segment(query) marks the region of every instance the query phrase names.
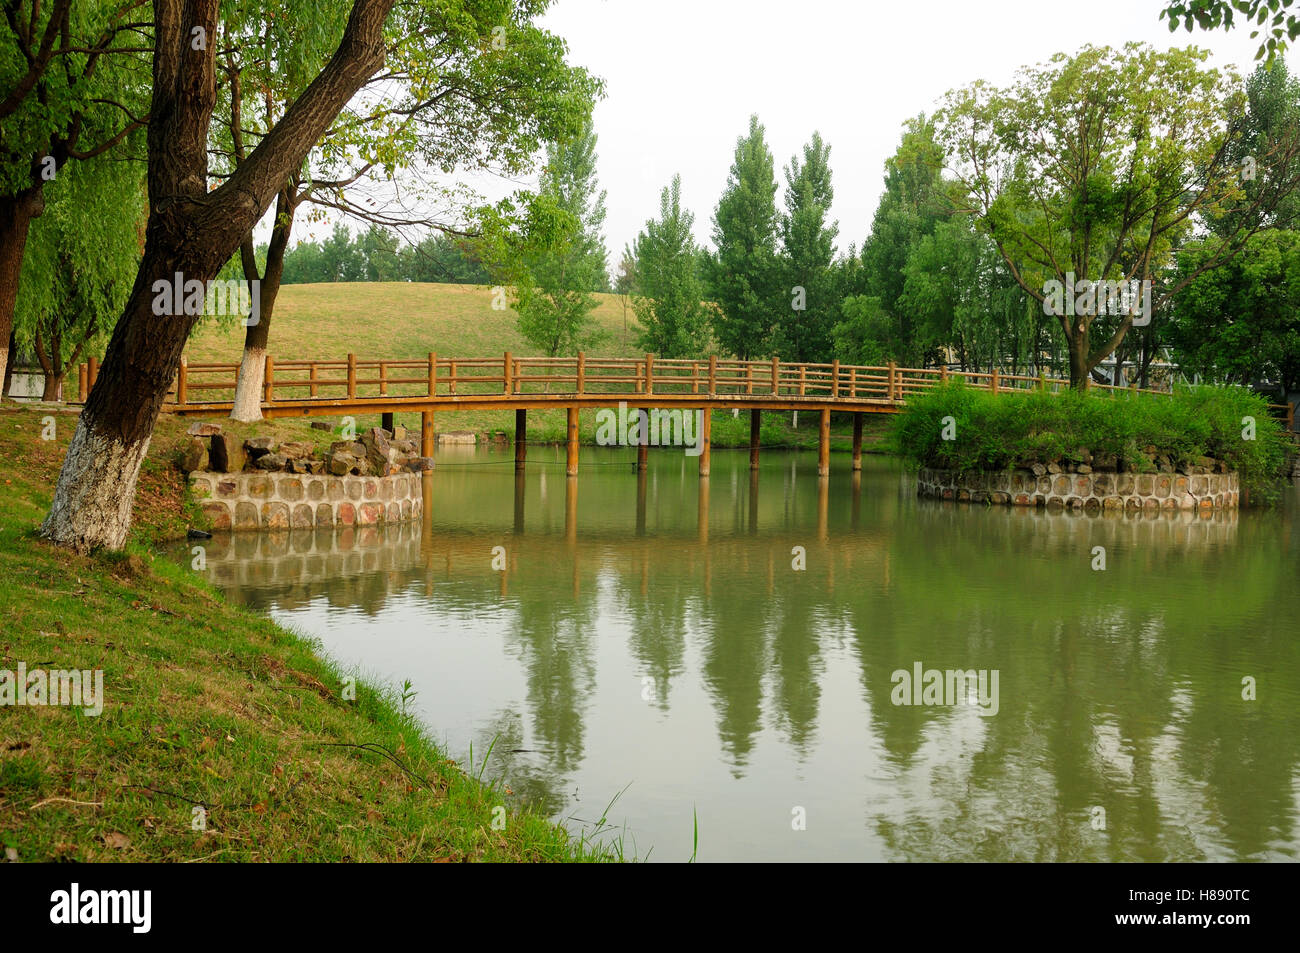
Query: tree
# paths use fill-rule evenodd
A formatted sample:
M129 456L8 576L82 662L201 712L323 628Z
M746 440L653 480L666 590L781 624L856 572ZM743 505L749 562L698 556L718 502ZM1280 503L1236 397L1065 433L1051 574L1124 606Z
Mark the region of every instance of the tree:
M140 256L145 216L142 170L138 164L101 157L72 164L45 189L46 211L32 224L15 311L16 341L33 348L44 372L44 400L60 400L63 380L69 370L76 367L88 345L109 335L131 288Z
M343 111L300 169L295 169L279 193L264 272L259 273L250 233L240 247L246 280L261 280L259 320L249 324L231 417L242 420L259 419L265 355L288 242L298 209L308 205L316 219L328 209L388 231L415 228L464 233L466 207L475 200L471 193L408 176L396 200L380 203L363 188L376 178L391 180L407 169L490 171L513 177L530 170L542 138L569 136L588 112L599 87L584 71L567 65L563 41L535 25L551 1L467 3L464 17L449 17L440 0L418 0L400 5L387 32L387 69L367 82L356 102ZM224 22L223 71L230 121L224 154L228 170L243 162L245 136L260 137L307 84L327 55L347 11L346 0L322 0L304 17L285 17L257 6ZM367 242L380 240L376 231L354 245L345 226L322 246L321 265L339 281L366 280L363 270L380 266ZM280 51L288 46L296 51L286 64ZM388 262L383 271L392 275L396 262Z
M1120 49L1086 47L1074 57L1056 55L1048 64L1022 70L1013 86L1002 91L982 82L948 94L935 124L966 196L963 210L974 212L1020 286L1058 320L1066 344L1072 387L1086 389L1091 371L1116 350L1139 315L1138 295L1122 296L1117 308L1115 289L1148 289L1149 307L1142 320L1150 320L1194 274L1171 275L1174 250L1222 206L1233 205L1239 213L1235 229L1213 240L1199 270L1213 268L1232 258L1300 180L1300 135L1291 129L1259 159L1257 173L1262 186L1252 198L1241 189L1241 169L1227 160L1244 127L1232 119L1245 111L1246 97L1238 77L1200 68L1207 55L1195 49L1161 52L1135 43ZM1107 305L1098 305L1096 288L1106 290Z
M720 346L743 360L768 353L779 292L776 279L776 184L773 157L764 140L765 132L756 115L751 115L748 135L738 137L727 185L714 213L713 237L717 252L707 257L708 290L717 307L712 324Z
M41 533L54 542L83 552L99 546L121 548L127 534L137 478L160 409L173 380L185 344L202 308L180 307L161 292L181 274L189 305L191 288L203 289L226 262L349 99L385 63L384 22L396 0L355 0L341 42L327 64L223 185L208 187L208 148L215 101L215 53L220 0L154 0L153 101L148 130L148 189L150 201L144 251L131 294L113 331L96 385L78 420Z
M1269 229L1251 236L1244 252L1225 265L1211 270L1199 270L1199 258L1213 252L1198 241L1179 252L1178 269L1195 277L1173 299L1167 335L1176 359L1185 371L1197 372L1213 382L1247 385L1270 384L1279 388L1282 397L1300 389L1300 232Z
M596 135L589 119L579 134L567 141L547 145L547 160L539 182L539 195L550 199L555 209L570 218L572 226L555 242L526 257L523 267L503 272L503 280L513 284L519 329L524 338L551 357L576 349L591 337L593 324L590 314L597 304L592 292L608 287L607 255L601 230L605 219L605 191L598 191L596 172Z
M633 252L636 264L633 307L640 325L639 347L666 358L680 358L701 354L708 346L708 316L702 301L702 284L698 273L697 250L692 233L694 215L680 206L680 175L674 175L670 185L661 191L659 219L650 219L634 241Z
M614 289L622 304L624 320L624 341L626 342L627 323L628 311L632 304L636 278L636 262L630 247L625 246L614 284Z
M146 51L138 37L148 35L149 22L134 19L141 0L51 0L7 0L0 28L0 371L8 378L9 343L13 338L14 312L31 224L45 209L44 189L71 161L95 158L116 149L130 134L145 124L150 94L143 77Z
M1287 48L1287 39L1294 40L1300 37L1300 13L1288 12L1293 0L1174 0L1161 10L1160 19L1167 19L1170 32L1176 31L1181 22L1189 33L1196 26L1204 30L1211 30L1220 26L1227 30L1233 27L1235 13L1240 12L1247 23L1254 21L1260 28L1252 31L1251 38L1255 39L1263 33L1268 37L1257 50L1256 59L1266 59L1268 65L1275 65Z
M795 155L786 169L785 213L781 220L783 288L778 289L775 351L785 359L797 362L817 362L829 359L833 346L832 330L840 307L830 290L830 275L838 226L827 221L833 196L829 158L830 148L815 131L811 140L803 149L803 162Z

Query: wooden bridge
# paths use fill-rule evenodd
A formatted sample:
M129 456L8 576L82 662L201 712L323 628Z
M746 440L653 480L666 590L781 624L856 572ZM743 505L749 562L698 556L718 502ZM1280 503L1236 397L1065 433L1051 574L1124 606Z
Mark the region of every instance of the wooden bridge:
M430 351L424 359L358 359L353 353L341 360L275 360L266 356L261 411L265 418L380 413L389 427L396 412L420 412L422 419L423 455L434 455L434 413L461 410L513 409L516 413L516 468L523 470L526 456L526 414L528 409L567 409L568 474L576 476L578 464L578 416L580 409L617 407L621 402L638 409L748 409L751 415L750 442L751 467L757 470L761 411L817 411L820 416L819 473L829 472L829 421L831 411L854 413L853 469L861 469L863 413L897 413L911 396L954 378L993 393L1021 390L1059 391L1068 388L1068 381L1052 378L928 368L811 363L719 359L715 356L696 360L645 358L533 357L447 358ZM163 411L182 415L225 416L232 410L239 363L189 363L183 358ZM704 413L701 435L700 474L707 477L710 467L709 413ZM98 374L96 360L80 366L79 393L83 402ZM1096 390L1168 395L1160 391L1092 384ZM639 446L639 467L645 468L647 447ZM1286 405L1288 429L1292 408Z

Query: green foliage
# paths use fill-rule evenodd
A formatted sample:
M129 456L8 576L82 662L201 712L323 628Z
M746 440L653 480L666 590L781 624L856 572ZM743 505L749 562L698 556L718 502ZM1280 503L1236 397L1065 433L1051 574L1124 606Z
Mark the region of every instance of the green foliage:
M1119 394L1108 396L1071 390L1058 394L1035 392L992 394L955 381L910 397L905 411L897 419L890 440L894 450L916 465L956 470L997 470L1026 465L1074 460L1079 449L1114 455L1131 472L1152 469L1143 449L1151 445L1177 463L1193 463L1201 456L1213 457L1239 473L1254 500L1273 498L1292 446L1281 425L1269 415L1267 400L1242 388L1184 387L1171 396ZM1255 439L1243 438L1244 419L1248 417L1255 421ZM943 440L946 417L952 417L956 439Z
M722 348L744 360L769 354L775 313L788 304L778 282L776 251L776 186L773 157L764 140L764 129L756 115L750 117L749 134L738 139L727 185L714 213L713 238L717 251L707 257L705 266L711 298L718 306L713 319L714 333Z
M100 157L68 165L45 188L46 211L33 222L24 256L15 311L16 338L21 346L36 346L49 362L48 370L58 377L79 358L85 344L107 339L130 292L141 253L145 212L143 169L135 163Z
M698 252L692 234L693 214L682 208L680 198L680 176L675 174L670 185L661 192L660 218L647 221L645 228L638 236L632 248L636 263L634 285L634 309L641 328L638 339L643 349L666 358L677 358L702 354L709 344L709 317L702 300L703 288L698 271Z
M1175 32L1180 24L1190 33L1195 25L1203 30L1212 30L1221 26L1225 30L1233 28L1235 13L1240 13L1247 24L1254 23L1256 27L1251 33L1251 38L1265 37L1256 52L1256 59L1265 59L1269 65L1275 64L1287 49L1287 40L1294 40L1300 37L1300 14L1289 11L1293 0L1175 0L1160 11L1160 18L1168 20L1169 32Z
M1208 379L1241 384L1270 383L1279 387L1282 396L1300 389L1300 231L1264 230L1252 236L1242 253L1226 264L1197 275L1174 297L1167 334L1176 358L1186 371L1199 373ZM1208 253L1200 242L1181 251L1178 268L1185 273L1194 274L1202 258Z
M830 148L815 131L810 142L802 148L803 157L795 156L786 168L785 214L781 218L783 288L779 289L784 300L778 300L774 350L785 360L799 362L825 361L831 355L833 327L839 316L839 301L834 294L834 282L831 272L838 225L827 221L833 197L829 159Z

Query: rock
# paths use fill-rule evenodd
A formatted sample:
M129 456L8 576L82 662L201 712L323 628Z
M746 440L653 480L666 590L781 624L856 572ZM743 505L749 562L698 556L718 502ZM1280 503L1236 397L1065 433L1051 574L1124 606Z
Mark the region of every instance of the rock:
M475 432L469 431L449 431L447 432L439 432L436 436L437 442L443 444L461 444L472 445L477 443L477 436Z
M209 447L209 466L212 471L226 473L236 473L243 470L246 460L246 455L243 447L232 435L219 433L211 436Z
M1074 459L1078 462L1091 465L1093 456L1090 450L1084 447L1079 447L1074 454Z
M288 460L283 454L277 453L268 453L256 458L253 464L256 468L269 471L280 471L284 470Z
M1045 476L1048 472L1048 468L1042 464L1038 463L1034 463L1030 468L1035 476L1038 477Z
M408 439L408 432L405 427L395 424L392 433L392 439L395 441L402 441Z
M202 421L196 421L190 425L187 431L188 435L199 437L211 436L222 432L222 427L220 424Z
M406 463L405 469L411 472L419 472L430 471L435 468L435 462L433 457L428 457L418 456Z
M418 454L420 449L414 440L403 438L394 441L394 446L402 453L409 456Z
M309 460L304 462L307 474L320 475L326 473L326 465L325 461L319 460Z
M1196 465L1204 469L1206 473L1214 472L1217 462L1214 458L1203 456L1196 459Z
M328 453L345 452L360 457L364 457L366 453L366 447L359 442L353 441L338 441L331 444Z
M1061 467L1057 462L1052 462L1047 465L1046 472L1050 474L1059 474L1063 471Z
M327 457L325 463L331 474L340 476L349 474L361 459L356 455L343 450L337 450L330 453Z
M289 472L300 474L306 474L311 472L308 465L311 461L301 459L289 458L287 466Z
M1087 463L1079 463L1076 468L1076 472L1080 474L1088 474L1092 473L1092 467Z
M180 468L184 474L204 469L207 458L207 448L204 441L195 435L189 442L182 454L180 462Z
M304 460L310 458L314 452L314 445L308 442L284 442L278 447L278 452L291 460Z
M244 443L244 447L248 454L249 458L255 461L259 458L265 455L270 454L274 445L272 438L266 437L249 438Z
M310 425L312 429L324 431L328 432L332 430L332 426L328 422L322 421L313 421Z

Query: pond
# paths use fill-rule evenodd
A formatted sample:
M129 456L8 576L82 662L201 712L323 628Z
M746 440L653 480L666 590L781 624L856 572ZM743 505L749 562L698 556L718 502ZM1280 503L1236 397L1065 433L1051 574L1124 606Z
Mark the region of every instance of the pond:
M1296 860L1300 855L1300 496L1293 484L1281 508L1240 513L1094 516L917 500L915 477L890 458L868 457L859 475L838 455L826 480L817 479L815 454L764 452L760 472L750 473L747 451L714 451L711 478L700 481L696 459L669 448L651 450L648 472L637 476L634 450L583 448L580 477L565 478L563 448L533 446L521 478L507 449L444 448L426 484L427 521L390 528L225 536L209 541L207 574L228 595L315 639L341 664L394 686L410 680L415 712L455 758L487 758L486 773L576 830L606 816L630 852L656 861L689 859L697 819L699 860L1010 860L1103 861Z

